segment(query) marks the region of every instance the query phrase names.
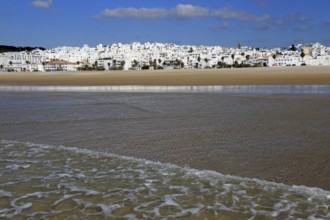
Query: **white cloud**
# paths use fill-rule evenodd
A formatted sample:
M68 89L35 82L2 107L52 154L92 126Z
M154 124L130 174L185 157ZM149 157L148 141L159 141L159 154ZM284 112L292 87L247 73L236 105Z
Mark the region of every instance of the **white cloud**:
M211 25L208 27L214 30L224 30L229 28L229 23L226 21L223 22L223 23L216 25Z
M188 4L179 4L174 8L169 9L165 8L131 8L133 7L128 8L124 8L106 9L101 12L99 16L100 17L124 18L125 17L138 18L151 19L162 18L170 16L185 17L195 17L208 16L209 12L210 11L206 8L201 7Z
M134 8L130 7L132 8L122 8L110 9L106 9L99 15L102 17L116 17L121 18L125 17L142 18L160 18L168 16L169 12L169 11L163 8Z
M241 11L230 7L225 7L221 8L215 9L211 11L211 16L212 16L227 20L237 20L254 22L255 23L254 28L256 30L266 30L278 23L277 19L270 15L265 14L267 15L258 16L245 11Z
M294 23L304 23L309 21L310 19L304 16L299 13L295 12L293 12L285 16L281 19L279 21L280 26L281 24Z
M222 23L208 27L212 29L226 29L229 27L228 20L238 20L252 23L254 30L266 30L275 26L285 26L289 25L295 30L307 30L311 27L306 25L310 20L310 18L304 16L300 13L294 12L282 17L276 17L268 14L262 15L257 15L243 10L239 10L235 8L226 6L226 7L212 9L195 5L187 4L179 4L172 8L124 8L104 9L97 17L122 18L127 18L156 19L170 17L186 18L203 17L210 17L222 19ZM267 0L256 0L256 2L263 3L270 2ZM330 20L326 20L324 24L330 25ZM38 0L37 2L41 2L45 3L44 1ZM297 26L293 28L292 25Z
M311 27L310 26L302 25L303 26L294 27L293 30L298 31L306 31L311 29Z
M222 7L224 8L215 9L211 11L211 15L217 17L224 19L229 19L246 20L255 20L256 18L257 17L245 11L241 11L228 7Z
M174 10L174 14L179 17L197 17L208 16L209 14L209 10L206 8L198 6L196 6L188 4L178 4L175 8Z
M32 4L34 7L45 8L49 8L51 6L52 2L52 0L34 0L32 3Z
M292 28L294 30L309 30L310 28L311 27L305 25L309 20L310 22L310 18L303 16L299 13L291 13L281 18L276 18L270 15L266 15L258 17L255 17L256 24L255 27L256 30L266 30L274 26L284 26L293 25L291 24L299 25L300 23L300 26Z
M220 8L211 10L207 8L195 5L187 4L179 4L172 8L132 8L134 7L126 8L122 8L106 9L101 12L98 17L122 18L126 17L139 18L143 18L148 19L169 17L172 16L184 18L203 17L218 17L224 19L235 19L249 21L257 21L265 18L259 17L244 11L240 11L233 8L227 7Z
M255 22L256 20L256 25L254 27L255 30L267 30L272 27L272 26L277 25L278 21L277 19L270 15L263 15L265 16L256 17Z

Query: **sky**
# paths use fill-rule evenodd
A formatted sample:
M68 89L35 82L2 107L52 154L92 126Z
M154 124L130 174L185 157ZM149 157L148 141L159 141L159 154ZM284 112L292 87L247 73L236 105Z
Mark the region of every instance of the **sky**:
M293 44L318 42L330 47L330 0L324 0L175 0L41 0L1 0L0 15L0 45L29 46L39 46L49 48L60 46L76 46L104 44L140 42L149 42L172 43L183 45L206 45L235 46L239 43L246 46L257 47L286 47Z

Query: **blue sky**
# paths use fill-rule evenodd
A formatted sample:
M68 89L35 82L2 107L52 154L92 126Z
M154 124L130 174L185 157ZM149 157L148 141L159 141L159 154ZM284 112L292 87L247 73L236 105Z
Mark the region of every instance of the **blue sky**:
M20 46L41 46L49 48L63 45L80 46L87 44L94 46L98 44L127 43L136 41L143 42L157 42L181 44L235 46L239 43L254 47L271 47L278 46L282 47L299 43L319 42L330 47L330 0L324 0L191 0L98 0L94 1L88 0L1 0L0 15L0 44Z

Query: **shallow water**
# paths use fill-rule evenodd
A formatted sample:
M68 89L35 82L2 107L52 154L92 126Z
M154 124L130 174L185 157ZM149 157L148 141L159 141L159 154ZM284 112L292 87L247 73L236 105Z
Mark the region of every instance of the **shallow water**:
M22 86L10 85L0 85L0 91L11 91L36 92L40 91L57 92L126 92L153 93L157 92L166 93L235 93L258 93L265 94L269 93L274 94L330 94L330 85L228 85L206 86L152 86L136 85L114 86L38 86L28 85Z
M292 186L251 179L225 175L216 172L199 170L126 157L75 148L6 141L2 140L0 144L0 217L11 218L25 218L30 219L39 218L74 219L112 219L116 217L120 219L242 219L323 219L330 218L330 192L315 188Z
M330 95L321 88L319 92L277 92L273 90L264 93L246 92L172 92L104 92L58 91L12 91L0 92L0 180L0 217L27 218L82 219L106 218L131 219L312 219L329 219L330 159Z
M113 93L109 92L99 93L65 92L0 92L0 140L9 140L86 148L94 151L107 152L201 169L213 170L222 173L246 177L253 177L277 182L330 189L329 171L330 167L330 116L330 96L326 94L263 94L171 93Z

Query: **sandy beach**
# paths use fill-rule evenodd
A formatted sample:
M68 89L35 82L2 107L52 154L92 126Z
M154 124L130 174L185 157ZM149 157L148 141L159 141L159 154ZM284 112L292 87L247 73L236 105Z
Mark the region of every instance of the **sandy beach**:
M8 140L69 146L85 146L93 150L175 164L204 170L211 170L226 174L272 181L293 185L305 185L330 190L330 185L327 173L329 169L329 116L329 95L297 94L214 94L202 93L198 94L118 93L14 93L1 92L0 97L3 108L0 117L0 131L2 140ZM0 85L161 85L330 85L330 66L306 67L226 69L195 70L127 71L83 72L18 72L10 73L0 72Z
M113 202L120 204L116 216L143 216L137 207L154 218L153 212L169 213L171 219L174 212L185 213L185 207L201 207L197 218L213 219L219 217L222 210L233 210L222 219L244 219L263 212L265 217L300 219L309 219L310 216L328 220L328 207L330 195L329 171L330 167L330 116L330 67L287 67L283 68L255 68L245 69L145 71L13 73L0 73L0 182L1 186L0 213L11 215L15 210L12 204L32 204L22 211L22 215L33 218L49 210L63 210L63 214L55 216L51 212L50 217L61 219L86 212L86 216L93 216L105 207L113 207ZM170 87L268 87L276 90L261 89L251 93L243 89L239 92L113 92L103 92L102 87L121 88L145 87L165 88ZM321 93L310 92L294 93L294 87L308 87L320 89ZM75 90L80 87L97 87L96 92L88 90ZM219 212L215 212L207 207L219 207ZM68 90L54 90L54 87L70 88ZM187 219L195 218L188 211ZM170 207L162 205L169 201ZM190 85L215 85L211 86L194 86ZM282 214L274 217L274 212ZM39 90L45 87L51 90ZM235 86L221 86L230 84ZM323 87L327 88L323 94Z
M288 67L264 68L221 69L199 70L160 70L154 71L150 70L140 71L106 71L98 72L94 71L90 72L0 72L0 85L24 85L28 84L35 85L263 85L319 85L330 85L330 66L304 66L302 67Z

